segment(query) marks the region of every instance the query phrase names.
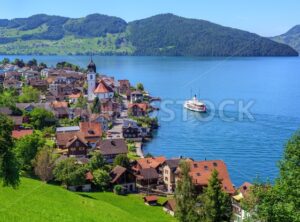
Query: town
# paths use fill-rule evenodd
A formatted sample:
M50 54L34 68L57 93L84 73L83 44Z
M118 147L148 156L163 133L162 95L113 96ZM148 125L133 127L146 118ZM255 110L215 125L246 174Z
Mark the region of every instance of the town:
M208 186L213 175L220 181L222 190L231 200L231 207L234 221L241 221L246 218L248 213L242 208L240 202L246 196L251 184L246 182L239 187L233 186L225 163L221 160L197 160L187 157L176 157L168 159L162 156L143 155L143 143L151 139L154 130L159 130L159 124L157 118L151 118L150 113L158 108L152 106L152 101L160 99L152 96L144 89L142 82L134 86L127 79L117 80L113 77L98 73L96 65L91 58L86 70L75 65L65 62L58 63L56 67L50 67L33 59L26 63L18 59L11 61L4 59L0 68L1 95L0 100L0 113L12 120L13 124L12 137L16 144L16 154L21 163L21 169L24 175L31 170L43 181L57 181L69 190L83 192L111 190L117 194L138 193L142 195L144 203L150 206L157 205L158 197L163 196L168 198L162 205L162 210L171 215L175 215L176 202L174 198L176 191L176 185L182 177L183 171L181 165L182 161L189 166L189 174L198 194L203 193L204 188Z

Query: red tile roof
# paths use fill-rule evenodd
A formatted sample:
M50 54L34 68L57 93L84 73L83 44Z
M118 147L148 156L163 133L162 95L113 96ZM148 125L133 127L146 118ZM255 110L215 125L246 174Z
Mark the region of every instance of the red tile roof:
M222 160L213 160L209 161L189 161L190 165L190 174L194 183L197 185L203 186L207 186L213 170L215 169L217 170L219 174L219 178L222 182L223 188L227 193L234 194L235 190L229 176L226 165L225 164Z
M68 106L68 102L62 101L53 101L51 104L53 108L67 108Z
M108 86L107 86L103 80L100 80L100 81L97 87L94 91L94 93L106 93L113 92L113 90Z
M33 132L33 130L31 129L27 129L23 130L13 130L12 133L12 137L16 139L22 138L23 137L27 135L31 135Z
M101 137L102 135L102 133L101 124L97 122L80 122L80 131L84 134L85 140L88 137Z
M245 196L247 196L251 186L252 186L252 184L248 182L244 182L240 187L239 190L245 198Z
M129 109L134 107L135 106L139 107L139 108L145 112L148 110L149 106L147 103L130 103L128 106Z
M90 171L86 173L86 180L91 181L94 179L93 175Z
M154 195L150 196L145 196L144 199L143 197L144 201L149 202L157 201L158 199L158 197Z
M156 168L162 164L166 161L166 158L162 156L158 157L142 158L138 160L137 161L138 165L143 169L150 168Z

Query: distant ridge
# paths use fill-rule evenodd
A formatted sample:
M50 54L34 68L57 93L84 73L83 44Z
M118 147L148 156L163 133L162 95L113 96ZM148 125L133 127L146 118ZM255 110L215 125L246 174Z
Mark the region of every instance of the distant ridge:
M273 37L271 39L277 42L286 44L290 46L296 50L300 53L300 25L296 25L285 33L281 35Z
M203 20L183 18L172 14L162 14L139 20L128 23L121 18L98 14L92 14L82 18L70 18L59 16L51 16L44 14L39 14L26 18L19 18L10 20L6 19L0 19L0 54L34 54L57 55L70 54L75 55L88 54L92 53L104 55L131 55L164 56L298 56L298 52L289 46L271 40L252 33L219 25Z

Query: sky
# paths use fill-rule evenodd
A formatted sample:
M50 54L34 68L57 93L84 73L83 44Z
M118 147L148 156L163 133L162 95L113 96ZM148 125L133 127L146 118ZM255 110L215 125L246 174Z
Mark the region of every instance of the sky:
M300 18L299 14L300 8L300 0L50 0L0 0L0 18L14 18L27 17L34 14L43 13L54 15L58 15L76 18L85 16L92 13L98 13L120 17L127 21L127 22L163 13L171 13L185 17L192 18L203 19L226 26L237 28L256 33L266 37L278 35L284 33L295 25L300 24Z

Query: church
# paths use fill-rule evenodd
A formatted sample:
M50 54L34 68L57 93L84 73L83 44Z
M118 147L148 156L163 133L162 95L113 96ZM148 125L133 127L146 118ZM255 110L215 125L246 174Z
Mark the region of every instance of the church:
M97 97L100 99L109 99L113 98L114 94L114 90L109 86L108 86L102 78L99 82L100 83L97 83L97 79L96 66L91 57L91 59L89 64L87 67L87 71L88 97L88 101L92 101Z

